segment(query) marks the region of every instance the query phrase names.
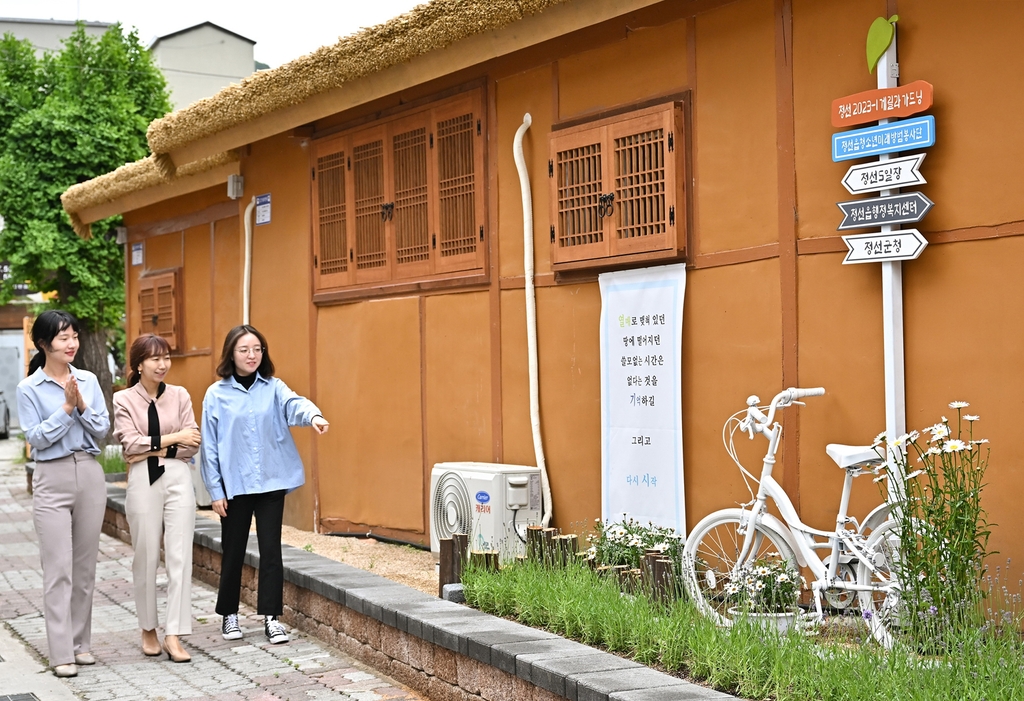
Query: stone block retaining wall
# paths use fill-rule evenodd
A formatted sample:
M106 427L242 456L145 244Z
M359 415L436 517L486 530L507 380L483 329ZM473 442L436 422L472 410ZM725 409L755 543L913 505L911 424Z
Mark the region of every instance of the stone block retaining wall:
M573 641L433 597L378 576L286 545L284 549L285 584L283 621L339 649L435 701L557 701L663 701L734 698ZM216 587L219 577L221 556L219 523L200 518L195 527L192 574L197 578ZM124 489L110 486L103 530L110 536L131 542L124 512ZM242 600L255 607L259 557L255 535L250 537L242 581Z

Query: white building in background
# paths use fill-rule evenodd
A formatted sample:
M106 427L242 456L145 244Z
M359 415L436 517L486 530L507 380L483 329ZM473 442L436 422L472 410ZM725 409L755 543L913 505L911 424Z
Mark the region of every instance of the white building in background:
M256 42L209 21L159 37L149 47L156 65L162 70L167 81L173 109L180 109L202 98L210 96L232 83L236 83L253 72L255 68L253 49Z
M62 41L70 36L75 28L76 22L67 20L37 19L0 18L0 36L8 33L13 34L16 38L30 41L35 49L38 57L42 56L45 51L58 51L62 49ZM88 22L82 21L87 35L99 37L113 24L104 22Z

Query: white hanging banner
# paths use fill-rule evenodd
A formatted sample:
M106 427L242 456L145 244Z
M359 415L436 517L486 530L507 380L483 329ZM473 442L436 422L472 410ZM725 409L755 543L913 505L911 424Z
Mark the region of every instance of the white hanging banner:
M625 514L637 520L671 528L685 535L685 519L681 403L681 359L685 266L680 264L637 270L608 273L598 276L602 298L601 335L602 459L602 518L618 522Z

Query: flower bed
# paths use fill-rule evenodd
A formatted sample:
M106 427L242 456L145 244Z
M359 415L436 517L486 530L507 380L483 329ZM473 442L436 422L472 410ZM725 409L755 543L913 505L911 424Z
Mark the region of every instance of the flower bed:
M905 646L888 652L865 641L867 630L856 616L839 617L813 637L795 631L785 635L768 634L759 626L741 622L729 628L717 628L686 599L659 605L645 596L625 595L615 577L601 576L580 561L555 569L530 561L511 564L496 572L470 566L462 573L467 603L484 611L582 641L747 698L786 701L842 701L1000 699L1024 698L1024 647L1018 634L1020 618L1014 618L1014 633L995 634L993 627L961 632L942 658L925 658Z

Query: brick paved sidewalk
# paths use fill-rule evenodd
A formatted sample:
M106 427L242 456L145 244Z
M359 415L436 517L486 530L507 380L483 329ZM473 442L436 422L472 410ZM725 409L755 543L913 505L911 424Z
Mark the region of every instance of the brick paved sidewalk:
M77 697L91 701L148 699L252 699L257 701L343 699L374 701L378 699L422 700L412 691L362 665L346 655L290 628L292 642L272 647L263 635L262 618L243 605L239 618L246 638L238 641L223 641L219 632L220 617L214 613L216 592L204 583L192 580L193 634L182 639L193 660L189 664L174 664L165 658L146 658L140 650L140 636L131 589L131 546L103 535L101 541L94 600L92 650L99 662L93 667L79 667L79 676L61 681ZM0 618L44 663L48 653L42 611L42 583L39 553L31 515L31 496L27 493L24 466L13 462L19 442L0 440ZM32 690L0 689L0 697ZM162 567L157 581L160 591L167 586ZM165 601L160 597L157 604L162 617Z

